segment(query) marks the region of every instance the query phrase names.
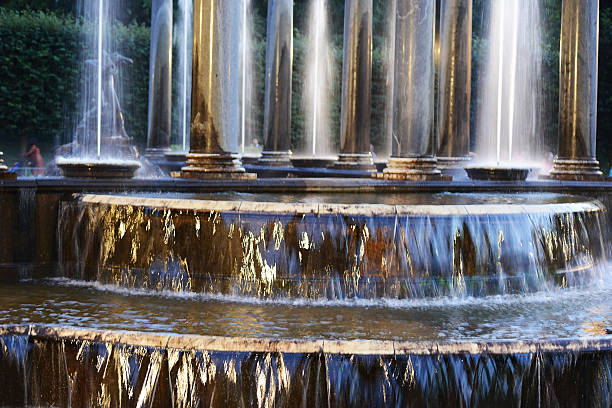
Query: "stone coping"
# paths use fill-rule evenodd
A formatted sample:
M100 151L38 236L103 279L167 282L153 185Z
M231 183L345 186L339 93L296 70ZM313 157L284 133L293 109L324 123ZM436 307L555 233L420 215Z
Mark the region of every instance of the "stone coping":
M453 192L458 193L481 192L501 192L508 193L531 192L542 192L584 194L612 194L612 181L584 182L579 181L535 180L506 182L498 181L480 181L476 182L467 180L447 181L405 181L368 179L324 178L262 178L255 180L190 180L166 178L154 179L111 180L97 179L69 179L57 177L44 177L42 178L21 178L17 180L0 180L0 192L29 188L51 193L138 191L155 192L162 191L195 193L233 191L237 192L302 193L323 192L344 193L420 193Z
M307 203L285 203L241 201L159 198L153 198L134 196L114 195L84 194L75 196L83 203L88 204L128 206L164 210L216 212L254 214L305 215L309 214L318 215L332 215L336 214L362 216L437 216L441 217L460 216L505 215L553 213L581 213L602 211L603 206L596 201L588 201L572 203L532 204L489 204L467 205L460 204L454 205L443 204L437 205L399 205L377 204L329 204Z
M40 325L0 325L0 336L29 336L35 338L50 340L75 340L128 345L133 346L187 350L229 352L273 352L303 354L323 353L328 354L371 355L428 355L451 354L501 354L560 353L612 351L612 336L605 336L589 338L563 339L548 341L446 341L439 342L429 341L416 341L408 342L396 341L344 340L299 340L188 335L168 334L89 329Z

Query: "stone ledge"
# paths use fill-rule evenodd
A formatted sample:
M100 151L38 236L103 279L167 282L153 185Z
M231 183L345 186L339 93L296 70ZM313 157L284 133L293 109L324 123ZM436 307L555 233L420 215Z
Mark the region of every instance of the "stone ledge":
M444 217L494 215L505 215L547 213L571 213L601 211L604 207L596 201L588 201L572 203L532 204L487 204L467 205L463 204L417 205L363 204L328 204L306 203L288 203L186 199L158 198L151 198L132 196L85 194L74 198L80 198L81 202L86 204L119 205L165 210L238 213L243 214L288 215L302 215L315 214L323 216L328 215L367 216L409 216L420 217L425 216Z
M612 351L612 335L590 338L563 339L548 341L464 341L450 342L416 341L412 342L356 340L297 340L262 338L248 338L146 333L60 327L41 325L0 325L0 336L28 336L44 339L75 340L129 345L134 346L188 350L231 352L266 352L304 354L322 353L329 354L362 355L427 355L450 354L526 354L538 352L547 353L567 353L591 351Z

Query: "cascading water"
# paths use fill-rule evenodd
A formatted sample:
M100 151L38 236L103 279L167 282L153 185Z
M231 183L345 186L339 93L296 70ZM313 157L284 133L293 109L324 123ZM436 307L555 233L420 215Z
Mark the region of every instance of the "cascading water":
M231 202L177 200L174 207L156 211L156 199L145 199L138 205L121 205L137 202L138 198L92 196L81 203L65 203L61 211L58 242L63 274L76 279L90 280L136 288L224 294L262 298L309 298L313 299L461 297L545 291L564 286L583 286L599 279L606 256L607 217L595 204L553 204L531 207L520 204L496 210L488 201L487 207L465 207L459 196L457 205L437 207L439 212L429 213L429 208L384 206L373 214L358 208L357 213L340 215L341 206L309 211L304 209L263 212L248 209L269 208L273 204L253 206L248 202L236 203L241 212L232 209ZM207 253L205 260L195 254Z
M498 165L505 163L523 163L528 164L540 159L546 152L542 151L543 141L543 97L540 7L539 1L525 0L508 1L504 0L494 0L491 4L489 19L488 53L484 70L480 94L481 102L477 112L478 127L476 134L476 148L479 162Z
M72 330L46 330L43 326L3 331L0 335L0 373L4 376L0 402L4 406L52 406L243 407L247 401L254 407L328 407L471 406L609 406L612 401L612 358L610 342L551 342L536 346L530 344L489 347L476 343L436 344L392 343L375 345L388 351L378 355L366 355L353 345L353 352L339 354L322 350L326 345L276 341L278 347L294 350L276 352L239 350L249 344L248 339L233 343L223 339L211 344L211 338L203 340L155 335L139 337L136 344L124 344L130 335Z
M174 32L175 46L177 53L176 77L176 84L179 86L175 92L175 100L174 104L178 109L175 117L174 128L175 139L174 142L182 152L189 152L189 146L190 126L191 120L190 116L191 100L191 86L192 44L193 4L193 0L179 0L178 5L179 13L175 23Z
M305 154L317 157L329 155L331 151L330 106L330 90L332 86L333 66L328 28L328 16L326 0L312 0L308 23L308 32L306 54L305 92L303 98L303 104L305 115Z

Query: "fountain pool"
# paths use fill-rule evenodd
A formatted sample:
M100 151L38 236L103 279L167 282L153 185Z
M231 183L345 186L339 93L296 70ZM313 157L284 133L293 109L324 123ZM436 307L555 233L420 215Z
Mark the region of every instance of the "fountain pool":
M433 405L548 404L557 400L606 406L612 395L608 373L612 367L612 269L609 263L609 220L605 205L592 198L549 193L372 193L310 192L300 189L282 194L230 192L83 194L63 196L57 205L56 227L42 229L53 232L58 260L51 264L22 266L18 274L4 274L0 287L0 369L7 392L0 392L0 405L205 406L240 406L245 400L256 406L382 406Z

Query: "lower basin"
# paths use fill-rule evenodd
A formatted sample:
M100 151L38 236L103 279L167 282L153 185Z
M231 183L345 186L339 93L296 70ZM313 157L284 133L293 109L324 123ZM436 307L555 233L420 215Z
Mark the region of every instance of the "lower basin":
M120 195L78 195L64 198L59 202L57 228L52 229L59 256L56 263L40 265L0 265L11 271L0 275L0 406L300 407L499 406L610 406L612 398L612 280L607 209L597 200L553 194L278 195L222 193L179 195L133 193Z

